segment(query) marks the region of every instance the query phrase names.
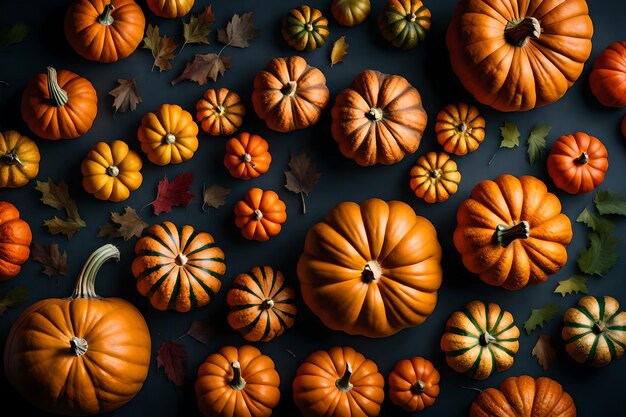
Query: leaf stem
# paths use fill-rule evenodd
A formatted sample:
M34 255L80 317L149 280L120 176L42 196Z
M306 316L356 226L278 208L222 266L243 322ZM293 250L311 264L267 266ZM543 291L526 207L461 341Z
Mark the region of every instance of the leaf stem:
M301 199L302 205L302 214L306 214L306 208L305 197L303 192L300 192Z
M497 153L501 148L498 148L494 153L490 159L488 163L488 165L492 165L491 164L495 157Z

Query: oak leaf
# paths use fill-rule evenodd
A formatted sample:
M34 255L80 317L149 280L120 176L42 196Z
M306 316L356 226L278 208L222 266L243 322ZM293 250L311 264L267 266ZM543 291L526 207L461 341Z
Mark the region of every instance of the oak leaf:
M144 39L144 43L143 48L150 49L154 58L153 67L157 66L161 72L172 69L170 61L176 56L172 53L178 46L173 42L172 38L166 35L160 36L159 33L159 27L155 25L149 24L146 30L146 35Z
M171 81L171 85L175 85L184 80L188 80L196 82L200 85L203 85L207 83L209 78L216 82L218 77L219 76L223 76L226 70L231 67L230 62L230 57L223 57L214 53L207 54L196 54L193 60L188 61L184 70L180 76Z
M115 97L113 104L115 110L114 115L118 110L125 112L129 109L133 112L138 104L142 103L142 99L139 94L136 83L134 79L117 79L119 86L109 91L109 95Z

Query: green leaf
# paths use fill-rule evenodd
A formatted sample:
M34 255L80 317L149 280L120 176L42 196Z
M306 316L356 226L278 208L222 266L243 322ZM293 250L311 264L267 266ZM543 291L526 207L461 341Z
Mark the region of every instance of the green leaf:
M610 214L615 214L619 215L626 216L626 195L619 193L614 193L609 190L605 191L597 191L594 198L594 202L598 211L601 215Z
M549 134L552 126L546 125L535 125L532 129L529 137L527 141L527 152L529 160L531 166L534 165L541 156L545 150L547 146L546 138Z
M27 289L24 285L20 285L13 288L6 293L0 300L0 315L4 314L8 308L17 306L23 303L27 300Z
M4 50L9 46L20 42L28 35L29 31L29 27L23 24L15 24L8 27L4 27L0 29L0 50Z
M563 296L570 294L588 294L587 281L586 276L582 275L574 275L569 278L565 280L560 281L554 292Z
M580 270L586 274L603 276L616 264L618 257L615 251L618 240L611 236L602 237L599 233L593 232L588 234L589 244L588 248L582 251L577 261Z
M579 215L576 220L576 222L583 223L589 228L598 233L601 237L606 237L610 235L615 227L615 224L608 219L601 216L598 212L589 210L585 208Z
M527 334L529 334L538 327L543 327L544 323L548 322L556 316L560 309L560 305L553 303L545 303L542 307L534 309L535 308L531 308L531 314L528 320L523 324Z
M519 141L520 133L516 125L512 122L506 121L502 127L500 127L501 135L502 140L501 141L500 148L511 148L519 146Z

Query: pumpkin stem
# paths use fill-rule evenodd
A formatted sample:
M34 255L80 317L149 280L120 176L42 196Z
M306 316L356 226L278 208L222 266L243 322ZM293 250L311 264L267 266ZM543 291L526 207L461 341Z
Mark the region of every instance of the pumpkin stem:
M119 248L111 244L105 244L92 253L85 263L79 275L73 292L70 297L71 299L82 298L100 298L95 292L94 286L95 284L95 279L98 271L105 262L112 259L119 262L120 256Z
M222 115L224 114L225 110L225 108L223 106L219 105L215 107L217 114L221 116Z
M417 395L421 393L425 390L425 384L422 380L418 380L418 381L411 385L410 391L414 394Z
M352 370L351 366L349 362L346 362L346 368L344 373L342 377L337 379L335 383L336 387L342 392L346 392L350 391L353 387L353 385L350 381L350 379L352 375Z
M365 266L362 273L362 277L365 282L369 282L376 281L382 274L382 269L379 263L375 260L370 260Z
M458 123L455 127L455 130L460 133L463 134L467 133L468 129L468 125L464 122L460 122L462 123Z
M522 239L526 239L529 237L530 231L529 223L526 221L522 221L512 226L508 226L503 224L499 224L496 229L496 233L495 236L497 241L502 247L506 247L516 239L520 238Z
M250 163L252 160L252 158L250 154L246 152L242 157L242 160L246 163Z
M595 322L592 329L595 334L599 334L603 333L606 329L606 326L604 322L600 320L599 320Z
M382 109L376 107L372 107L366 115L366 117L370 119L370 120L377 121L381 120L383 116L383 112Z
M104 26L109 26L114 23L114 19L111 13L115 9L114 5L110 4L106 4L103 13L99 15L97 19L98 23Z
M313 27L312 23L309 22L305 24L305 30L309 32L313 31Z
M23 168L25 168L25 166L19 158L15 150L16 149L13 149L0 156L0 163L4 163L10 166L14 165L16 163L22 167Z
M233 370L234 375L232 379L229 384L232 389L239 391L243 390L246 384L246 383L241 374L241 370L239 361L234 361L230 363Z
M415 22L416 18L417 20L417 15L413 12L406 16L406 20L408 20L410 22Z
M295 94L297 87L297 83L294 81L290 81L286 84L285 84L281 90L282 93L287 96L291 96Z
M435 169L430 172L430 177L434 179L441 177L441 171L439 169Z
M261 309L263 310L267 310L273 307L275 303L274 302L272 299L268 298L261 303Z
M588 163L589 159L589 157L587 153L586 152L582 152L580 156L577 159L576 157L575 163L579 165L584 165Z
M486 331L482 333L479 338L479 344L482 346L486 346L490 343L496 341L496 338Z
M175 261L175 263L179 266L183 266L187 263L188 259L188 257L182 253L180 253L176 256Z
M176 139L175 135L171 133L169 133L164 136L164 140L166 144L171 144L175 143Z
M68 101L68 96L67 92L62 89L59 85L57 79L57 73L56 69L51 67L47 67L47 74L48 78L47 85L50 99L55 107L61 107L65 105Z
M506 26L504 31L505 37L510 43L521 47L526 45L531 37L534 39L538 39L541 34L541 26L539 20L534 17L527 17L523 18L519 18L509 21Z
M73 336L70 340L70 349L73 355L78 357L83 355L87 352L88 348L88 345L86 340L82 338L80 338Z
M260 209L255 209L253 213L254 219L254 220L259 221L263 218L263 214Z
M111 176L112 177L116 177L119 175L120 171L118 167L114 165L112 165L107 168L107 175Z

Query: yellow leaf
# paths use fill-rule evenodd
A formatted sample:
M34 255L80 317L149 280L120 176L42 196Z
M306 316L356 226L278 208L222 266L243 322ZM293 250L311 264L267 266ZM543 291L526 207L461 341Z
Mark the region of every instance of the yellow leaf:
M331 68L335 64L343 61L344 56L347 54L349 45L346 43L345 36L342 36L333 43L333 47L331 53Z

